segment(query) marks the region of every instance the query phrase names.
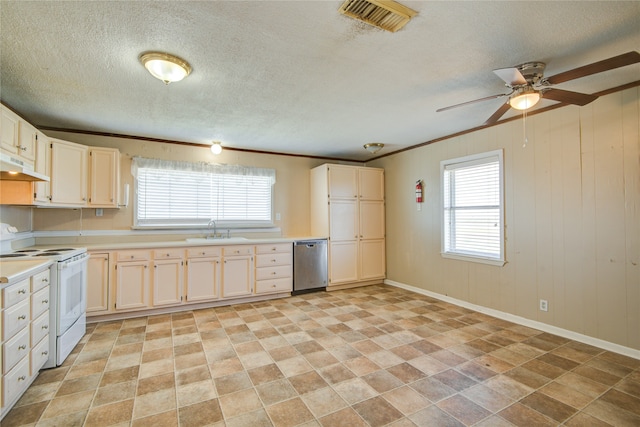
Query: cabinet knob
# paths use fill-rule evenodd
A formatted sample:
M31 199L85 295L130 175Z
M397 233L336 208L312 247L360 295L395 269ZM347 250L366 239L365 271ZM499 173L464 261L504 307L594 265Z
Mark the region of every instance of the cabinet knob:
M276 259L272 259L271 262L274 263L276 262Z
M46 300L42 300L42 304L48 304L49 302L49 301L47 298Z
M129 257L132 259L134 259L134 256L132 255Z
M207 253L203 251L202 253L201 251L201 255L205 255Z
M274 275L278 274L275 272L270 273L273 275Z

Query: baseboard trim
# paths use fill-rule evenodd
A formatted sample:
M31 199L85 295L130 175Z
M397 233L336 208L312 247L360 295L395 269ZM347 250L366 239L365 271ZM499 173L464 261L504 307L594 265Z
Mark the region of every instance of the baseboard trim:
M387 279L384 280L385 284L414 292L446 302L465 308L518 324L577 341L636 359L640 360L640 350L635 349L610 342L540 322L497 310L478 305L427 290Z

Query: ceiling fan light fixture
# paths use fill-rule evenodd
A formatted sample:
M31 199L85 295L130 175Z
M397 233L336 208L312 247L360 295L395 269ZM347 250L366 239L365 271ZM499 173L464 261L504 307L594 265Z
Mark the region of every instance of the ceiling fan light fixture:
M222 151L222 146L220 142L214 141L211 146L211 152L215 155L219 155Z
M540 99L540 93L530 88L525 88L519 90L514 96L510 97L509 101L509 105L513 108L519 110L526 110L532 107L538 103Z
M382 143L366 143L368 144L364 144L364 148L369 152L372 154L376 154L379 151L384 147L384 144Z
M157 78L167 84L179 81L183 79L191 73L192 69L188 62L176 56L160 52L145 52L138 57L140 61L151 75Z

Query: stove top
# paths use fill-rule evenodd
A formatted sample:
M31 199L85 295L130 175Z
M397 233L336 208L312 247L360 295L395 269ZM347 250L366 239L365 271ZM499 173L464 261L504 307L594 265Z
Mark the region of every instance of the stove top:
M86 248L80 247L75 248L63 247L42 247L44 248L35 247L33 248L27 248L4 254L0 254L0 259L15 259L40 258L45 257L53 259L57 261L62 261L73 258L86 253Z

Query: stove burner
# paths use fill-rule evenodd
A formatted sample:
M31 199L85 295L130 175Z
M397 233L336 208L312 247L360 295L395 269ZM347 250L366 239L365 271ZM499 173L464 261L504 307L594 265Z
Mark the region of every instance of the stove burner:
M59 255L61 254L57 252L53 252L47 251L42 253L34 254L33 256L37 257L42 256L46 256Z
M43 252L59 252L68 251L72 251L75 249L71 248L56 248L52 249L48 249Z
M28 255L21 253L12 253L8 254L0 254L0 258L10 258L21 257L25 257Z
M36 249L23 249L25 250L20 250L14 252L16 253L25 253L40 252Z

